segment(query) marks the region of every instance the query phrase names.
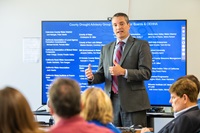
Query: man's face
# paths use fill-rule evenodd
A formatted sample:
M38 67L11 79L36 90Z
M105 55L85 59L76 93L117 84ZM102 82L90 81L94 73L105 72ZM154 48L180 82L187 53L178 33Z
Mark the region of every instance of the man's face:
M169 102L170 102L173 108L174 112L178 112L186 108L185 104L186 102L185 98L183 97L185 96L180 97L175 94L176 93L171 93L171 97Z
M112 20L113 31L118 39L121 40L125 39L129 34L130 27L130 23L126 24L128 23L126 22L124 17L122 16L118 17L113 17Z

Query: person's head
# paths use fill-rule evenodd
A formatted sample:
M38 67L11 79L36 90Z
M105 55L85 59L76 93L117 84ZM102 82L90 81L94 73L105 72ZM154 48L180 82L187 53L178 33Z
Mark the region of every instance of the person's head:
M10 87L6 87L1 90L0 91L0 133L38 133L43 131L39 131L38 125L37 125L35 121L34 116L28 103L26 99L21 92L20 93L17 89Z
M174 112L178 112L184 109L197 104L198 90L198 89L195 83L191 80L187 78L183 78L178 80L170 87L169 91L171 95L170 102L172 105Z
M52 84L50 87L49 92L49 103L50 111L53 115L54 113L60 117L64 118L68 118L76 115L80 113L81 109L80 98L80 87L78 83L75 80L67 78L57 78Z
M177 80L184 78L187 78L191 80L196 84L198 89L198 94L200 90L200 83L197 77L191 74L190 75L186 75L179 78Z
M85 120L89 121L93 120L97 120L104 124L106 124L113 121L113 110L111 101L107 94L101 89L99 88L91 87L93 88L89 88L82 93L81 97L81 101L83 106L83 111L82 109L81 115Z
M122 40L129 36L130 25L128 16L124 13L116 13L112 18L112 23L113 31L118 39L121 40Z

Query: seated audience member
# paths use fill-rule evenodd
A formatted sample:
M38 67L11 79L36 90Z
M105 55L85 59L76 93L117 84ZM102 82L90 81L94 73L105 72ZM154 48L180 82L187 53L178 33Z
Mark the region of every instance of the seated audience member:
M191 74L190 75L186 75L179 78L178 80L183 78L187 78L193 81L197 86L199 95L197 96L200 97L200 92L199 94L200 90L200 83L197 77ZM197 100L197 104L200 109L200 98L198 99Z
M189 79L190 78L184 78L184 77L179 79L170 87L169 91L171 95L170 102L172 105L174 112L174 114L175 118L162 128L158 133L196 133L200 132L200 111L197 105L197 100L199 89L196 84L196 83ZM148 128L143 128L141 132L141 133L148 132L149 132Z
M67 78L59 78L54 81L50 87L49 94L49 101L48 105L50 108L50 112L53 116L55 120L55 125L53 125L50 129L50 133L112 133L109 129L97 126L93 124L91 124L86 121L80 116L81 108L81 101L80 97L81 97L79 84L74 80Z
M37 123L35 121L34 116L28 103L26 99L21 92L20 92L14 88L10 87L6 87L1 90L0 91L0 133L44 133L44 131L39 129L39 127Z
M113 110L111 100L105 92L99 88L88 88L87 90L82 93L81 98L81 102L83 106L83 111L82 109L81 115L84 119L99 126L102 126L107 128L111 130L115 133L121 133L121 131L111 123L113 120Z

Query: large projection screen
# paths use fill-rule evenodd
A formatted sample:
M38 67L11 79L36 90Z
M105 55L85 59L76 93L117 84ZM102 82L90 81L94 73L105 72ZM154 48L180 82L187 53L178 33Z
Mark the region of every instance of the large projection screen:
M109 21L42 21L42 104L46 104L48 96L48 90L51 83L56 77L67 77L75 79L80 83L81 91L83 91L88 88L87 80L84 71L90 63L94 72L97 70L98 66L101 47L112 41L115 41L116 38L113 32L111 22ZM150 80L144 82L149 96L150 102L152 106L170 106L169 100L170 96L168 89L175 80L181 76L186 75L186 46L187 20L132 20L130 22L131 26L130 33L134 37L148 41L150 46L153 58L152 59L153 66L152 71L152 76ZM95 85L95 86L104 88L104 84Z

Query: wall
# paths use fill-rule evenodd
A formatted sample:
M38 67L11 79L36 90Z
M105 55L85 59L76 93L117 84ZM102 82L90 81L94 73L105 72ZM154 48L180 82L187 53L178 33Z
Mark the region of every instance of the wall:
M107 17L111 17L115 12L124 12L128 14L131 20L132 19L187 19L188 24L187 47L187 74L194 74L200 79L200 64L198 60L200 56L200 52L197 51L200 49L199 41L200 21L199 13L200 15L200 7L199 9L200 1L198 0L134 0L103 0L99 1L87 0L41 0L0 0L0 59L1 63L0 68L0 87L7 85L13 86L19 89L27 98L33 110L35 110L41 106L41 60L37 63L29 63L23 62L23 37L41 37L41 21L44 20L105 20Z

